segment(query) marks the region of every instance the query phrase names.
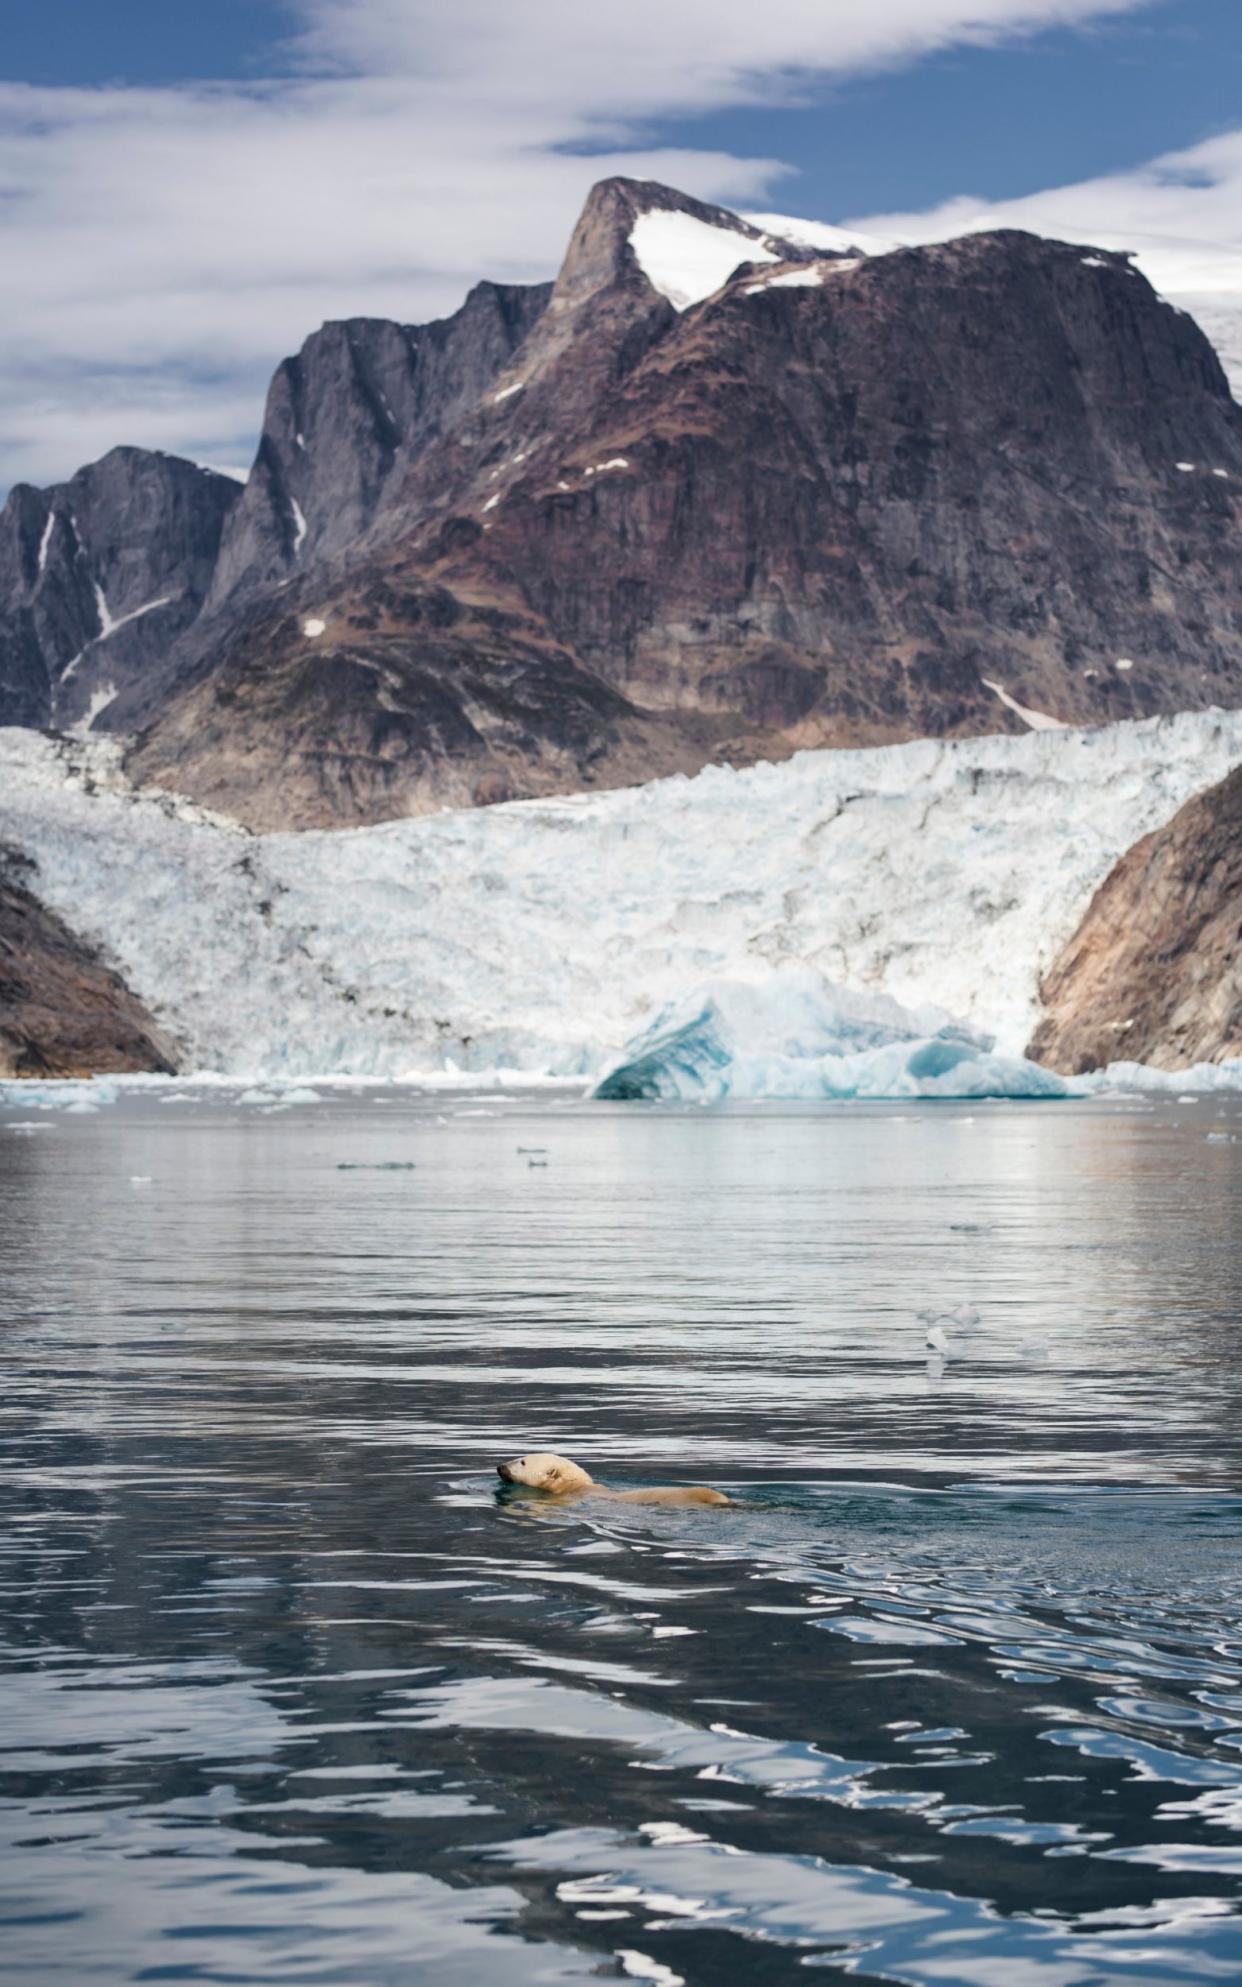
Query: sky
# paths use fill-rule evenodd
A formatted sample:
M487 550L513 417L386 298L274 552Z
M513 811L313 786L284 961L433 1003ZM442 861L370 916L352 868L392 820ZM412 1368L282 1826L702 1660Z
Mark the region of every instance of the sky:
M212 0L210 7L170 8L164 0L5 0L0 66L0 484L56 481L119 442L164 448L242 472L251 458L270 370L325 318L371 313L416 322L452 311L479 275L530 282L552 274L592 180L623 171L745 209L855 224L866 232L916 241L1003 223L1136 250L1147 273L1242 359L1242 0L722 0Z

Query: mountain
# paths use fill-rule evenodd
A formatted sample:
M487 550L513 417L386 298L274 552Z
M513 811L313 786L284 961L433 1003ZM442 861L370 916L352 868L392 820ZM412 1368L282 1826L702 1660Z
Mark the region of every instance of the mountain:
M112 968L32 893L38 874L31 858L0 845L0 1077L62 1077L121 1072L172 1072L176 1065L174 1047Z
M214 578L225 523L242 493L238 482L178 458L131 448L117 448L63 484L44 491L16 485L0 513L0 723L66 728L97 716L128 684L149 677L178 636L196 620Z
M1242 768L1186 803L1170 822L1140 840L1120 858L1094 896L1083 919L1040 985L1046 1012L1031 1042L1030 1053L1057 1070L1078 1074L1123 1058L1174 1070L1242 1055Z
M709 764L778 759L797 749L1044 728L1242 702L1241 418L1214 352L1193 321L1160 300L1125 258L1010 232L878 253L815 229L782 234L655 185L614 178L593 189L552 289L480 285L453 319L421 330L365 320L326 327L276 373L252 482L229 508L202 613L125 685L102 722L130 734L129 770L264 828L347 825L528 795L626 784Z

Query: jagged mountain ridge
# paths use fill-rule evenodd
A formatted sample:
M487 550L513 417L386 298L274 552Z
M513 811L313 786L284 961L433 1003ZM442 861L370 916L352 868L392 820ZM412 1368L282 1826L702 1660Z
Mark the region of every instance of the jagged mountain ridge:
M436 338L377 323L327 327L275 379L255 477L228 517L206 610L158 670L120 695L103 722L138 731L130 767L264 827L327 825L692 770L714 757L742 763L808 746L967 733L1242 702L1242 609L1235 491L1242 476L1242 419L1207 340L1119 257L1009 233L866 257L789 241L664 188L616 179L593 190L551 294L481 287Z
M179 458L145 450L117 448L64 483L43 491L16 485L0 513L0 722L66 728L101 710L128 685L155 674L176 639L196 621L212 583L226 521L242 494L238 482Z

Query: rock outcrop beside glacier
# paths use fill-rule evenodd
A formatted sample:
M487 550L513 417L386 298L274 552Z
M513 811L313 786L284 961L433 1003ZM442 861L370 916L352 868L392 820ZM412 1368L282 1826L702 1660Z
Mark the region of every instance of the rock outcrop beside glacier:
M1140 840L1121 857L1092 899L1086 915L1040 985L1046 1012L1029 1046L1032 1056L1068 1074L1098 1069L1123 1057L1173 1071L1242 1055L1242 769L1188 802L1168 823Z
M171 1073L176 1066L176 1047L95 948L82 941L36 896L37 868L30 859L0 845L0 1077L62 1077L141 1072Z

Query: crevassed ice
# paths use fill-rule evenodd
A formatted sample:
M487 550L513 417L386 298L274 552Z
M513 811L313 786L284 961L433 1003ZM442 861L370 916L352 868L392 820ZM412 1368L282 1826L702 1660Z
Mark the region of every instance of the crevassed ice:
M339 1072L368 1077L505 1068L589 1080L611 1065L654 1014L698 985L760 976L794 962L859 993L886 992L908 1009L931 1002L1019 1057L1038 1016L1037 985L1117 857L1242 760L1242 711L1197 713L1102 727L799 755L781 764L709 771L626 790L424 816L363 830L246 836L164 796L128 793L106 739L62 745L31 731L0 731L0 837L38 859L40 895L80 933L103 944L138 996L185 1045L190 1066L266 1080Z
M747 262L766 263L779 261L779 255L741 233L709 224L683 212L656 210L637 217L628 240L648 281L680 311L710 296L723 285L738 267Z

